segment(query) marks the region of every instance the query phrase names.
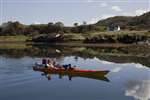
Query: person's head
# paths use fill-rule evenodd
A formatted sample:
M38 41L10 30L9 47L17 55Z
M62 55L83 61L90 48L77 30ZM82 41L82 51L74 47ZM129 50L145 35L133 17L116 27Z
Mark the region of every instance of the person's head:
M68 64L69 67L71 67L71 64Z
M48 59L48 63L52 63L52 60Z

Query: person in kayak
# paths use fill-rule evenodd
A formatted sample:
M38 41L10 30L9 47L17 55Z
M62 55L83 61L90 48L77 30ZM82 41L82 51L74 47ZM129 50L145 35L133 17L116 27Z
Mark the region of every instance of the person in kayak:
M67 64L69 65L63 65L63 67L66 71L67 70L71 68L71 64Z
M68 69L68 65L64 65L62 66L66 71Z
M47 62L45 58L43 58L42 61L42 65L45 67L47 67Z
M46 68L54 68L53 61L49 59L43 58L42 61L42 65Z
M50 59L48 59L47 62L47 67L50 68L54 68L55 64L54 66L54 61Z

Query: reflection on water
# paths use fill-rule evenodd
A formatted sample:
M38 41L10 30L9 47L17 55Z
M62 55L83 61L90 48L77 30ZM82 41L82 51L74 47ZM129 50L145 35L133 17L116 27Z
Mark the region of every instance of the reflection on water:
M49 80L51 80L51 76L54 75L58 75L59 77L59 79L61 79L65 76L68 76L68 78L71 82L73 80L71 79L77 77L86 78L93 79L107 81L105 82L109 82L109 80L106 76L101 74L100 72L95 74L94 72L94 74L90 73L83 73L85 72L79 73L73 73L69 72L71 73L61 72L46 72L42 71L40 72L44 72L40 75L44 76ZM32 70L37 71L35 69Z
M135 99L140 100L146 100L150 99L150 80L140 80L142 81L138 80L139 81L135 80L132 80L128 82L126 86L126 88L125 95L128 96L133 96Z
M85 58L85 59L89 58L93 58L96 57L102 60L106 60L111 62L122 63L140 63L147 66L150 66L150 46L144 46L122 47L93 47L95 46L89 47L84 47L68 46L50 45L43 45L45 44L39 45L28 45L18 46L16 45L13 49L10 43L10 46L7 46L7 49L4 45L5 48L0 47L0 55L2 56L14 58L20 58L28 56L31 57L48 57L59 58L67 56L72 56L72 55L76 57L76 59L79 57Z
M144 53L138 54L135 56L132 55L134 51L129 52L129 51L125 49L117 48L118 52L111 48L108 49L104 48L99 49L87 47L79 47L81 48L73 47L65 47L59 46L47 47L31 46L28 48L21 48L17 49L11 48L0 48L0 100L44 100L49 100L50 98L53 100L58 100L62 99L67 100L136 100L134 99L141 100L150 100L150 68L149 70L150 65L149 56L149 52L144 58ZM110 72L107 76L110 82L106 82L106 79L90 76L84 76L78 75L71 77L68 75L62 75L51 73L45 73L41 75L41 72L33 71L32 67L35 62L41 62L42 57L56 58L56 61L61 64L67 64L72 63L70 64L78 66L82 69L105 70L110 70ZM130 57L126 56L124 51L128 52L131 56ZM118 53L120 55L115 57L114 52ZM51 80L47 82L47 78L51 78ZM71 80L73 81L68 81L68 76ZM142 52L148 52L147 50Z

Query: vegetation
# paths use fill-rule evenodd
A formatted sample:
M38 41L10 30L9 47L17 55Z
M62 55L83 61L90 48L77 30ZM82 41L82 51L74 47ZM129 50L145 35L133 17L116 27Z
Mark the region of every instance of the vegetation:
M90 36L90 35L86 38L84 42L89 43L125 43L129 44L134 43L145 42L143 43L149 42L150 36L150 32L144 31L121 31L117 32L113 32L107 33L109 32L103 32L95 34Z
M150 41L150 35L149 37L150 31L149 29L150 25L150 12L148 12L140 16L131 17L119 16L113 17L103 20L99 21L95 24L89 24L89 25L84 21L82 25L78 25L78 23L74 23L74 27L70 27L64 26L63 22L58 22L54 23L50 22L47 24L40 24L34 25L36 24L28 25L24 25L17 21L15 22L11 22L3 23L0 27L0 42L15 41L15 42L20 41L24 41L43 42L49 42L47 43L56 42L61 42L76 41L80 41L88 43L136 43L141 41L145 42ZM121 32L109 32L107 31L107 27L113 24L121 26Z
M18 36L0 36L0 42L26 42L24 41L28 40L32 39L28 36L20 35L16 35Z
M107 26L113 24L118 25L122 28L121 29L138 30L143 30L144 28L144 30L149 28L150 26L150 12L148 12L140 16L131 17L129 16L118 16L112 17L102 20L99 21L95 24L98 26Z
M91 58L95 58L96 57L102 60L105 60L113 62L122 63L127 63L131 62L140 63L144 65L149 66L150 64L149 58L150 56L150 50L149 52L150 47L148 46L138 46L134 45L130 46L123 46L125 47L120 46L116 47L112 46L108 46L106 47L105 45L100 47L91 46L93 47L87 46L81 46L83 47L75 46L70 46L70 48L67 44L67 46L63 45L64 46L58 45L51 45L47 44L43 45L36 44L32 45L26 44L28 45L22 44L13 44L13 47L12 44L7 44L7 47L6 44L2 45L1 43L0 50L0 55L3 56L7 56L15 58L21 58L26 56L33 57L45 57L56 58L61 59L61 57L73 56L77 59L79 57L81 57L85 59ZM57 52L58 51L60 52Z

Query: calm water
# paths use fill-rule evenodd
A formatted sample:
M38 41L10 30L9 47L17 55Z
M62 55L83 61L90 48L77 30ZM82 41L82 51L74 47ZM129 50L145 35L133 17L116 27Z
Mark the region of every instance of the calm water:
M68 49L64 48L63 49L64 52L60 52L62 47L57 48L57 50L52 50L57 47L48 47L50 48L45 48L41 50L42 52L35 53L38 48L30 49L33 51L29 51L26 48L20 49L14 51L14 48L8 49L1 48L0 51L0 100L150 100L150 66L148 61L143 63L140 62L139 59L149 59L147 58L136 58L136 60L131 60L127 61L125 57L125 62L121 62L117 63L112 60L107 60L111 56L102 55L107 59L101 58L95 55L91 56L87 56L85 52L83 53L68 51ZM112 71L107 75L109 82L90 78L78 77L73 77L71 82L66 75L60 80L58 75L51 75L51 80L48 80L44 75L43 77L41 72L36 72L32 70L32 65L36 62L40 62L43 57L47 56L52 58L56 58L57 62L61 64L66 64L70 63L73 65L80 66L81 69L108 70ZM72 53L65 53L67 51ZM78 49L83 49L82 47ZM119 56L114 58L119 58ZM52 52L57 51L54 53Z

